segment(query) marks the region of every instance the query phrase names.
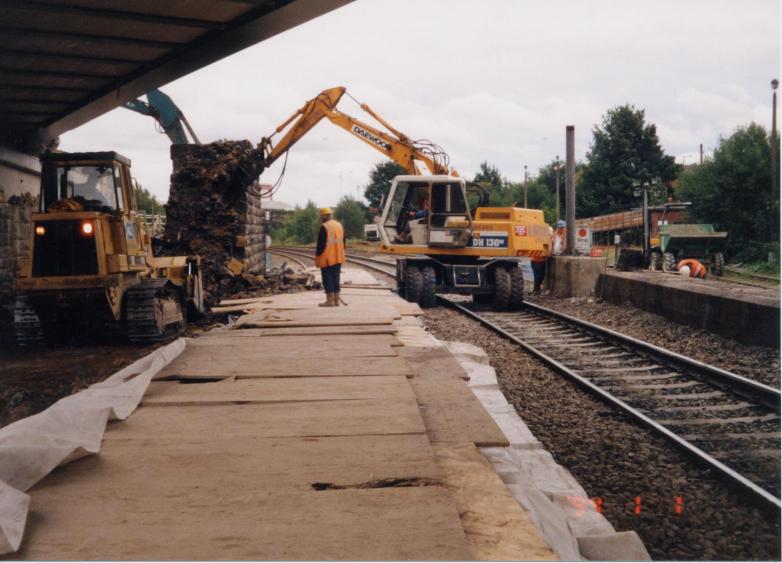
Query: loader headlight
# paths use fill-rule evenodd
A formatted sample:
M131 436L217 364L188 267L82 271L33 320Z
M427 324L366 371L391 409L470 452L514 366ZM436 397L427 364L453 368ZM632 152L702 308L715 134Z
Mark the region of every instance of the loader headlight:
M84 221L81 226L81 229L82 233L86 236L91 236L93 233L94 228L92 222L88 221Z
M37 236L41 236L45 235L46 231L45 227L41 225L39 225L35 227L35 233Z

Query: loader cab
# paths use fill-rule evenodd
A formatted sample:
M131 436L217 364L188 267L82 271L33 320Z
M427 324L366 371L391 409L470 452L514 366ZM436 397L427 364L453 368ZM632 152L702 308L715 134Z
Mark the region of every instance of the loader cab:
M97 152L95 153L46 153L41 158L42 165L40 211L44 213L58 210L91 211L106 213L120 213L134 208L133 194L130 188L129 160L114 152Z
M397 244L427 247L462 248L468 245L471 234L472 217L467 202L466 184L463 179L450 176L397 176L392 183L381 218L380 237L385 245Z

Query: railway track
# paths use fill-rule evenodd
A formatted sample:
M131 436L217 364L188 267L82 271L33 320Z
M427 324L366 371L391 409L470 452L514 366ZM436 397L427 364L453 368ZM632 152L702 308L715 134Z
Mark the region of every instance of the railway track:
M568 377L665 438L748 494L759 506L779 512L782 507L780 500L780 391L776 389L628 336L528 302L518 312L495 312L466 306L466 302L438 296L442 302L473 318L527 350L558 372ZM395 267L391 262L347 253L346 261L395 278ZM308 252L284 248L275 250L278 254L315 260Z
M778 515L782 504L780 500L780 391L737 375L593 324L529 303L521 311L500 313L477 309L441 296L441 301L480 322L530 352L556 371L568 377L665 438L718 473L750 496L759 507L772 508Z
M389 261L366 257L351 253L346 253L346 262L355 264L370 270L384 275L391 278L396 279L396 264ZM303 258L314 264L314 258L311 252L285 247L268 249L271 253L289 257L304 267L308 266L300 259Z

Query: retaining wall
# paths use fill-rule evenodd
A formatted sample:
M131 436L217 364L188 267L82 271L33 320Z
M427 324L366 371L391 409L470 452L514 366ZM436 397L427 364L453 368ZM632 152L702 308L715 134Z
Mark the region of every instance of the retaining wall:
M595 292L597 296L616 304L630 303L639 308L662 316L675 322L707 330L739 341L746 344L780 347L780 290L761 288L711 280L701 280L654 272L620 272L609 270L599 276Z

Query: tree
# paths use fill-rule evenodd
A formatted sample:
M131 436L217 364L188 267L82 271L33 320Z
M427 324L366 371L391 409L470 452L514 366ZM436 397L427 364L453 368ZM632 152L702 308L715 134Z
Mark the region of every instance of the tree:
M164 204L159 201L155 196L135 180L133 181L136 193L136 200L139 211L150 214L159 215L165 214L165 209Z
M599 215L626 210L639 206L640 198L634 195L633 181L646 182L659 177L663 183L674 180L679 170L672 156L665 155L660 145L655 124L645 124L645 112L629 104L610 109L603 118L602 126L596 126L593 131L593 141L587 156L587 165L584 171L580 189L577 194L577 213L580 217Z
M309 244L315 241L321 225L319 215L318 209L312 201L308 201L305 207L296 206L293 212L286 218L281 226L273 232L271 236L275 239L279 239L282 242L294 242L302 244Z
M691 215L693 221L714 224L715 229L729 231L728 242L731 253L745 259L765 260L769 251L778 251L779 223L779 201L772 193L770 166L771 142L766 130L755 122L739 128L728 138L720 140L712 158L690 171L683 174L680 180L682 199L692 202Z
M367 210L358 200L346 195L341 198L334 210L334 216L343 226L346 238L363 238L364 234L364 226L368 220Z
M489 164L486 160L480 164L480 171L474 176L473 181L489 191L489 199L490 205L497 206L506 206L510 204L514 196L512 192L512 185L506 179L502 177L497 167Z
M381 200L388 192L392 181L395 176L407 174L407 170L393 161L385 161L375 165L374 169L370 172L370 180L368 184L364 186L364 197L368 202L370 207L379 208Z

